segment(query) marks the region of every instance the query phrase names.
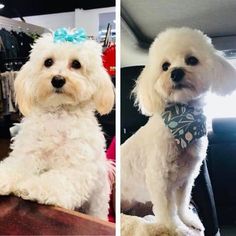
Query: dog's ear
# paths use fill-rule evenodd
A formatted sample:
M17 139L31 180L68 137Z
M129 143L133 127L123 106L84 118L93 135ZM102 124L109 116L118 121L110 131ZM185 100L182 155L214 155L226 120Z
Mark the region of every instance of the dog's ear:
M93 100L95 104L96 110L102 115L108 114L112 109L113 108L115 95L114 94L114 87L113 85L110 77L103 65L101 54L102 54L102 47L96 42L92 40L88 40L83 44L84 52L87 55L83 58L87 58L87 63L85 64L90 64L91 58L93 58L92 66L87 67L88 71L88 72L94 80L96 85L96 90L94 95L93 96Z
M225 95L229 94L235 90L236 88L236 69L222 56L218 54L215 54L214 57L213 69L213 73L209 76L213 78L212 79L211 84L212 82L211 88L212 92L213 92L219 95Z
M155 90L155 84L156 78L153 74L152 70L148 64L143 70L138 78L136 82L135 88L133 89L132 93L135 97L135 104L138 105L140 110L141 110L142 114L149 116L153 115L153 114L163 108L163 103L159 95Z
M30 75L30 71L32 67L31 68L30 62L27 62L21 69L18 73L14 83L15 90L16 102L18 105L19 109L24 116L26 116L29 114L32 107L33 101L31 91L32 90L31 85L28 80Z
M95 77L97 84L97 88L95 93L93 97L96 108L97 111L102 115L109 113L112 109L113 108L115 95L114 94L114 88L110 77L103 66L100 66L100 68L98 72L97 70Z
M94 81L96 86L96 90L94 95L93 96L93 100L97 111L102 115L109 113L112 109L114 104L114 88L110 77L103 65L101 54L102 54L102 47L96 42L92 40L88 40L84 42L83 47L83 51L84 55L83 59L85 60L85 64L90 65L88 66L87 67L87 73L92 77ZM92 59L92 64L91 62Z

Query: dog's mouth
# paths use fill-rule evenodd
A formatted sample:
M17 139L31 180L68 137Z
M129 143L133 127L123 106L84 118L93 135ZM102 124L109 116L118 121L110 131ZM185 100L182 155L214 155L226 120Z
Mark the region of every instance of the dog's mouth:
M73 94L69 93L69 92L62 88L56 88L52 90L51 95L56 99L60 97L61 100L61 98L66 99L70 99L75 100L75 96L74 98Z
M173 90L180 90L185 89L194 90L194 87L192 85L183 83L177 83L179 84L174 84L172 87Z
M54 89L54 93L59 94L61 94L65 92L61 89Z

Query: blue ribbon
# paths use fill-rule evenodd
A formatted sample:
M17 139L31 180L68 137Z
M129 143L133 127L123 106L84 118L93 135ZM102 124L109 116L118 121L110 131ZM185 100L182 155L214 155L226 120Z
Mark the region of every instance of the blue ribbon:
M85 30L83 28L79 28L74 31L70 33L66 28L58 28L54 33L54 41L55 43L60 42L64 42L79 43L83 42L87 40L87 36Z

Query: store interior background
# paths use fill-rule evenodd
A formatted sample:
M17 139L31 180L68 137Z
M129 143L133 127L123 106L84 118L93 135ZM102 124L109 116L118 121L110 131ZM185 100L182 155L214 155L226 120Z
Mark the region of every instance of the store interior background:
M75 1L71 0L67 1L62 1L57 2L53 5L49 4L45 1L40 1L24 0L18 1L10 0L0 1L0 3L6 4L4 8L0 10L0 16L3 16L19 20L22 16L26 23L28 23L36 25L41 26L50 30L54 30L58 28L63 26L68 28L83 27L86 29L88 35L98 37L99 31L106 29L107 23L111 23L113 31L115 31L115 0L107 1L104 0L100 1L93 0L81 1Z

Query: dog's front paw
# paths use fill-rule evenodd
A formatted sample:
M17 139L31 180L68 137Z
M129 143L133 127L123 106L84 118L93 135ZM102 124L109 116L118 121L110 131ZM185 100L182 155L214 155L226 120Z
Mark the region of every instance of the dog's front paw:
M27 180L22 182L17 185L13 193L17 196L22 198L26 200L38 201L39 203L43 203L43 197L44 193L41 191L37 185L37 183L31 180Z
M38 182L36 177L34 179L23 182L17 186L17 188L14 192L14 194L26 200L30 200L35 201L42 204L51 205L62 207L68 209L73 209L75 208L75 204L72 200L71 196L67 192L61 191L58 189L53 188L53 186L50 186L45 183L41 185L39 180Z
M66 194L68 193L62 193L62 196L50 196L50 199L48 198L45 203L46 204L48 204L64 208L71 210L73 210L79 205L76 205L75 201L74 201L70 198L72 197Z
M13 187L15 183L15 179L11 176L4 172L1 172L0 170L0 195L8 195L13 191Z
M196 236L198 235L194 235L189 227L181 225L182 226L177 227L175 231L176 233L176 235L181 236Z
M180 218L176 216L172 218L167 221L164 220L160 221L160 219L157 219L157 222L160 224L164 225L173 232L175 232L177 228L180 232L180 228L182 232L188 232L189 229L188 226L183 223Z
M196 214L191 211L189 211L188 214L183 214L181 218L184 223L190 227L197 231L204 232L205 229L202 223L198 217L197 214Z
M12 191L11 184L6 181L0 181L0 195L9 195Z
M177 227L175 233L176 231L176 235L181 236L204 236L204 232L202 231L197 230L193 229L194 228L179 226L181 227Z

